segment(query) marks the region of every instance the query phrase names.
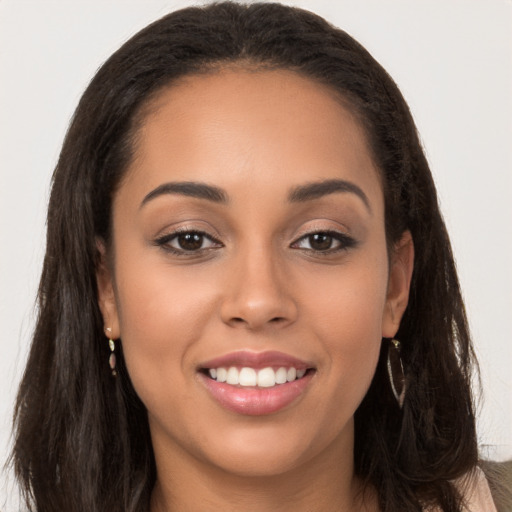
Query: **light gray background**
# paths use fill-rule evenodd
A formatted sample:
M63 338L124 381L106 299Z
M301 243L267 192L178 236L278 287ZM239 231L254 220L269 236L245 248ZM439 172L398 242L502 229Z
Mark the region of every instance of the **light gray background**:
M512 256L512 3L508 0L307 0L286 2L315 11L354 36L383 64L399 85L413 111L436 181L454 248L483 377L483 398L479 418L479 437L485 455L501 459L512 457ZM76 1L0 0L0 407L0 466L8 452L12 404L25 361L34 320L34 302L44 250L45 213L50 179L68 122L83 90L97 68L118 46L143 26L170 11L193 2L154 0L133 2L117 0ZM2 505L13 492L4 476L0 480L0 510L14 510L15 505Z

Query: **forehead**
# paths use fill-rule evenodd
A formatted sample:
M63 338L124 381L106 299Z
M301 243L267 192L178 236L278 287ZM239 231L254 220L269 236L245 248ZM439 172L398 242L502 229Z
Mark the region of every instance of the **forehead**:
M377 195L381 192L379 173L373 162L363 127L336 92L327 87L292 71L268 70L224 69L218 72L187 76L161 92L151 103L138 134L134 160L128 172L128 180L144 181L147 189L166 181L189 180L213 183L226 188L241 184L255 191L262 185L286 188L293 184L335 178L351 179Z

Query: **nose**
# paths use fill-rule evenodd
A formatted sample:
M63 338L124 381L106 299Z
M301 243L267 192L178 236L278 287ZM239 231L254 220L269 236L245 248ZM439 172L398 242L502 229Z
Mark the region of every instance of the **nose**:
M226 283L226 291L221 308L221 316L223 321L230 326L244 328L255 331L270 327L281 328L294 322L297 317L297 305L290 292L292 287L285 270L276 257L272 257L271 251L259 250L252 250L239 255L236 261L230 262L229 276Z

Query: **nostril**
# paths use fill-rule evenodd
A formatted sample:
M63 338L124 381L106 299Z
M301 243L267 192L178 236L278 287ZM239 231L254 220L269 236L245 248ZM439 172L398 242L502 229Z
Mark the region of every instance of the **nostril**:
M238 326L245 325L250 326L251 322L248 321L241 317L232 317L230 321L232 325L240 325ZM278 325L279 324L287 322L285 317L272 317L268 322L268 324Z

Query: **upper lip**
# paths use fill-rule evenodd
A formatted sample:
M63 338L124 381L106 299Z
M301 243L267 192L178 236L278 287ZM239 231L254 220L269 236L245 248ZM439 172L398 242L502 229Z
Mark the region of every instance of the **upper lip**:
M256 352L243 350L226 354L209 360L204 362L199 365L199 369L206 369L224 367L231 367L235 366L242 367L260 368L269 367L293 367L297 369L304 369L313 368L312 364L308 362L278 351L272 351Z

